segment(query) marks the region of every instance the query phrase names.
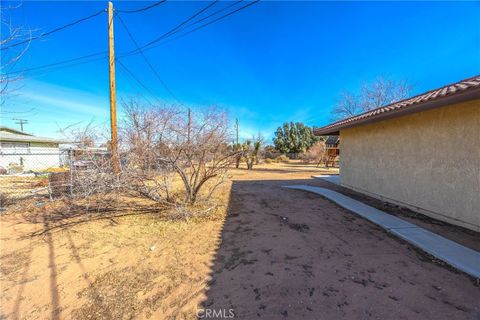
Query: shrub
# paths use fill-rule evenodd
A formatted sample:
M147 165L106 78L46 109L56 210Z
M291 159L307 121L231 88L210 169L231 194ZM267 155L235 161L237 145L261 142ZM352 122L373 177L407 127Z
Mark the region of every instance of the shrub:
M300 159L307 163L314 162L319 162L325 155L325 142L320 140L321 141L318 141L311 147L305 152L300 155Z
M46 172L52 173L63 172L67 172L69 169L65 167L50 167L43 171Z
M22 165L15 163L10 163L8 166L7 170L8 174L15 174L22 173L24 171L24 167Z
M288 163L289 163L290 159L285 155L281 154L283 155L278 156L276 159L277 162Z
M279 155L279 153L275 148L274 146L269 146L271 145L267 146L262 150L261 154L263 158L268 159L266 158L273 160Z
M0 208L3 208L7 206L12 204L13 203L13 199L11 197L4 193L0 193Z

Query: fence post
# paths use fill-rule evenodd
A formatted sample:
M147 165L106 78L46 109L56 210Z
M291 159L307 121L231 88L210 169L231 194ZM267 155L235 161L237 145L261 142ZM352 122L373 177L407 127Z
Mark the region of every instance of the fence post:
M73 197L73 163L72 148L69 148L67 152L69 161L69 189L70 197Z

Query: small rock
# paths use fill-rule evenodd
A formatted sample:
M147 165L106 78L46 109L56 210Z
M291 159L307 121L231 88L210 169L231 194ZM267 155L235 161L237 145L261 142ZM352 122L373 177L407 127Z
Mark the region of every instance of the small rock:
M151 251L154 251L156 249L155 245L153 245L149 247L150 252Z

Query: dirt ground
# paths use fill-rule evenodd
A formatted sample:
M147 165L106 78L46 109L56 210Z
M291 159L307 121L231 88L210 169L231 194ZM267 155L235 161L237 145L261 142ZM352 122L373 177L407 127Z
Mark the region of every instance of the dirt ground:
M14 319L195 319L216 310L216 319L234 314L236 319L359 319L476 319L480 317L480 289L471 278L438 263L368 222L316 195L300 191L284 189L282 185L304 183L335 187L329 183L309 178L313 175L337 171L290 163L261 165L253 171L233 170L232 179L219 194L226 206L209 216L187 221L166 221L157 210L143 210L138 204L121 216L118 212L92 213L93 219L84 219L82 214L69 218L63 228L54 228L67 212L45 215L46 203L26 212L6 213L0 217L1 318ZM397 208L391 208L394 214L405 215L474 247L478 245L478 234L412 216ZM370 205L385 206L380 202L366 198Z

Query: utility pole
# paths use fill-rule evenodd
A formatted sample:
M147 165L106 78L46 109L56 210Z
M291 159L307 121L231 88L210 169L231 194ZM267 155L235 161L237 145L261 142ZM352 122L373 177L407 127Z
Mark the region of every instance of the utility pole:
M116 94L115 71L115 64L114 41L113 11L113 4L110 0L108 3L108 33L109 55L109 67L110 89L110 111L111 133L111 142L112 164L113 173L118 175L119 171L119 162L118 147L117 130L116 107Z
M188 108L188 116L187 133L187 141L189 145L190 143L191 127L191 110L192 109Z
M19 124L22 132L24 131L24 124L27 124L28 122L28 120L24 119L14 119L16 118L12 119L13 120L17 120L17 122L15 123Z
M235 122L236 132L236 143L238 146L239 142L239 135L238 133L239 129L239 125L238 118L236 118L236 124Z

